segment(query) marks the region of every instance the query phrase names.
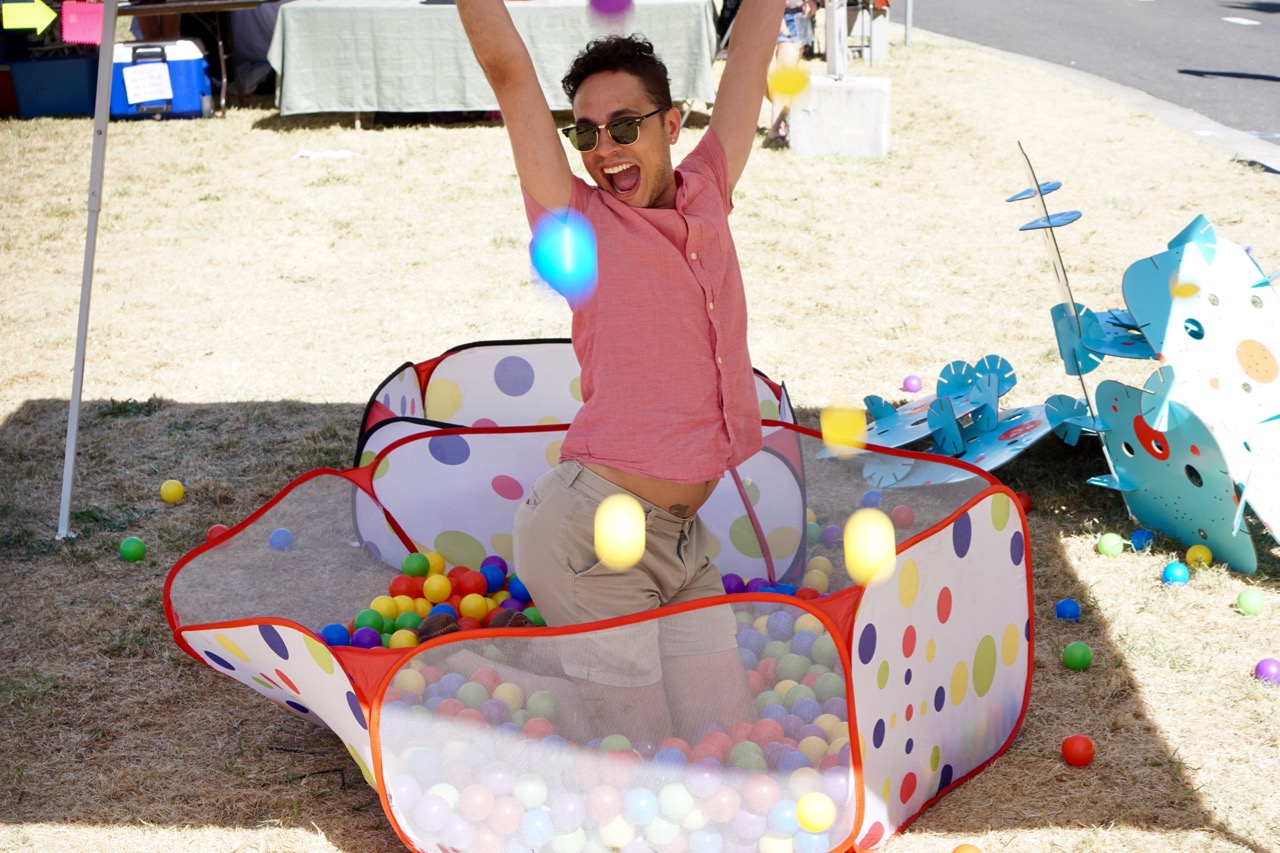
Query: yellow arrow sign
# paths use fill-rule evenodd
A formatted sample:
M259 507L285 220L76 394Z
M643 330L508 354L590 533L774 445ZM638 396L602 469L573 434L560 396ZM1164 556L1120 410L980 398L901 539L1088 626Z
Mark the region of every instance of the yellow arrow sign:
M34 29L37 35L41 33L56 19L56 13L41 0L33 0L29 2L5 2L0 9L2 13L2 29Z

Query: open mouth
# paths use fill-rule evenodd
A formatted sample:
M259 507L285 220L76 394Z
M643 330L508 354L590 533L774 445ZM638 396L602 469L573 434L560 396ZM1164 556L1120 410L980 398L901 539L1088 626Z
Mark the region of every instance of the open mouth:
M612 189L616 195L622 198L628 197L636 192L640 179L640 170L633 164L625 163L616 165L604 167L603 171Z

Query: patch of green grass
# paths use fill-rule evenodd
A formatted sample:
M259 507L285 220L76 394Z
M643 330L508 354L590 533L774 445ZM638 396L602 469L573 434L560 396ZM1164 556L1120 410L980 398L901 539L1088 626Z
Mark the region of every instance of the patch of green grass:
M140 402L132 398L121 401L112 399L97 413L100 418L135 417L140 416L150 416L165 406L165 401L153 394L147 401Z
M154 514L154 510L140 511L136 509L126 509L113 512L98 506L71 511L70 516L73 528L81 534L100 532L121 532L133 526L140 520Z

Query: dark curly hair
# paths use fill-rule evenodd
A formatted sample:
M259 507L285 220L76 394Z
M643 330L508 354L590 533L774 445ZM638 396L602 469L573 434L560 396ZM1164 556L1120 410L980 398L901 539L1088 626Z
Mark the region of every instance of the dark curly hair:
M640 80L658 108L669 108L673 107L667 68L654 52L653 45L641 35L634 34L630 36L613 35L591 41L577 56L561 82L565 93L571 103L584 80L593 75L606 72L623 72L631 74Z

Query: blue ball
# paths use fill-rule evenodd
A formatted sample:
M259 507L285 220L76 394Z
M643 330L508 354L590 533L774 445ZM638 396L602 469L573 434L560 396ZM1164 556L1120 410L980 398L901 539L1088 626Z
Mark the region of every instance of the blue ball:
M652 821L659 811L659 803L656 794L647 788L637 787L626 792L623 804L623 813L629 821L638 826L645 825Z
M870 489L861 497L860 506L863 508L879 508L883 501L880 491L876 489Z
M828 833L812 833L801 831L793 837L794 853L825 853L832 848Z
M512 574L507 582L507 589L511 597L523 602L527 603L531 601L532 597L527 588L517 575Z
M461 686L467 683L467 678L459 673L447 673L438 680L437 684L439 695L443 698L451 698L455 697L458 690Z
M326 644L332 646L345 646L350 645L351 639L350 633L345 626L337 623L331 623L324 626L321 630L321 637Z
M458 617L458 613L454 607L446 603L440 603L433 606L429 611L428 616L434 615L438 613L446 613L453 617L456 621Z
M1189 580L1189 570L1182 562L1172 562L1165 567L1162 574L1162 580L1164 584L1178 586L1185 585Z
M724 847L724 838L720 833L713 830L699 829L691 833L688 838L688 845L689 853L721 853Z
M766 630L771 639L783 641L790 640L794 633L795 618L787 611L776 611L767 617Z
M540 847L548 843L556 832L548 811L537 809L530 809L523 814L520 830L520 836L527 843L535 847Z
M1130 539L1130 544L1134 547L1135 551L1143 551L1153 543L1155 536L1151 531L1139 528L1133 532Z
M778 770L784 773L790 773L803 768L812 768L813 765L810 759L804 753L797 749L793 749L781 758L778 763Z
M739 652L741 661L744 668L750 670L755 668L759 662L759 658L751 649L739 646Z
M668 764L680 766L686 765L688 762L687 756L678 748L673 746L660 747L654 754L652 761L656 763Z
M774 585L774 591L780 594L794 596L797 591L797 587L793 584L785 583L778 583Z
M546 213L534 224L530 253L534 269L539 277L558 293L574 304L580 303L589 297L594 290L597 279L597 254L596 239L592 225L580 214L570 209L556 209Z
M1072 622L1077 622L1081 616L1082 610L1080 604L1073 599L1069 598L1065 598L1057 602L1055 606L1055 616L1062 620Z
M785 798L778 801L768 813L768 821L769 829L778 834L789 837L793 836L800 830L796 814L796 805L794 801Z
M813 646L817 638L816 634L810 631L803 631L804 630L795 633L791 640L791 651L798 655L809 657Z
M295 538L291 531L286 528L278 528L269 535L269 546L273 549L279 551L289 551L295 546Z
M482 567L480 570L481 575L486 579L486 594L492 594L501 590L507 581L505 573L497 565L489 564Z

